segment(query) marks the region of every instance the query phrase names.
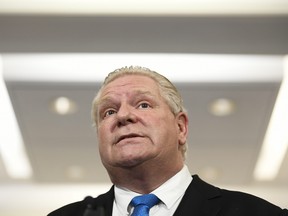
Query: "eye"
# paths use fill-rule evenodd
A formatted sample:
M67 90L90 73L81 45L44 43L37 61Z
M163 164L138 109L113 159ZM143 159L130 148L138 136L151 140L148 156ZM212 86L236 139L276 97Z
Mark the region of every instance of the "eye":
M146 102L143 102L139 104L138 108L145 109L152 107Z
M110 116L116 113L116 111L111 109L106 111L105 111L103 116L104 118L108 116Z

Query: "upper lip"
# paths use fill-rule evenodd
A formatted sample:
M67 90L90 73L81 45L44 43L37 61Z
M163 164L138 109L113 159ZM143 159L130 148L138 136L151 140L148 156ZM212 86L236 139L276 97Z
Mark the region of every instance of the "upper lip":
M135 133L132 133L128 134L119 136L116 143L120 142L122 140L127 138L142 137L141 135Z

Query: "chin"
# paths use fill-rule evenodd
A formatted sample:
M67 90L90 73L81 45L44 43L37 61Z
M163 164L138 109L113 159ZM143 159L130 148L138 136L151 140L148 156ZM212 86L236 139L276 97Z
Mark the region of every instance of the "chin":
M126 158L119 161L118 161L116 166L124 168L132 168L140 165L148 159L142 156L138 156L137 158L134 154L133 157L126 157Z

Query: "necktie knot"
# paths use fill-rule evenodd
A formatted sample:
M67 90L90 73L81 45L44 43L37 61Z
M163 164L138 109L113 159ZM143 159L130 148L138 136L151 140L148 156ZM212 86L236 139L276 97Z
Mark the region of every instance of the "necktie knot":
M147 194L143 195L137 196L132 199L131 204L134 208L134 210L132 216L148 216L150 208L159 203L160 200L159 199L156 195L152 194Z

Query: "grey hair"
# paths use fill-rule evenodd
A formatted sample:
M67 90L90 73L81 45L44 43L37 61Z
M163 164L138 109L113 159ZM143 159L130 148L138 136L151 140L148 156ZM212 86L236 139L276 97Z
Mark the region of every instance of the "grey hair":
M92 103L92 117L94 122L94 126L98 127L98 109L99 101L103 91L107 84L120 77L128 75L141 75L149 77L155 81L159 88L160 94L164 99L170 108L173 114L176 115L181 112L187 113L183 103L182 97L176 87L164 76L156 72L144 67L136 66L132 66L128 67L123 67L115 70L109 73L105 79L100 89L96 95ZM184 159L188 147L187 142L182 148L182 152Z

